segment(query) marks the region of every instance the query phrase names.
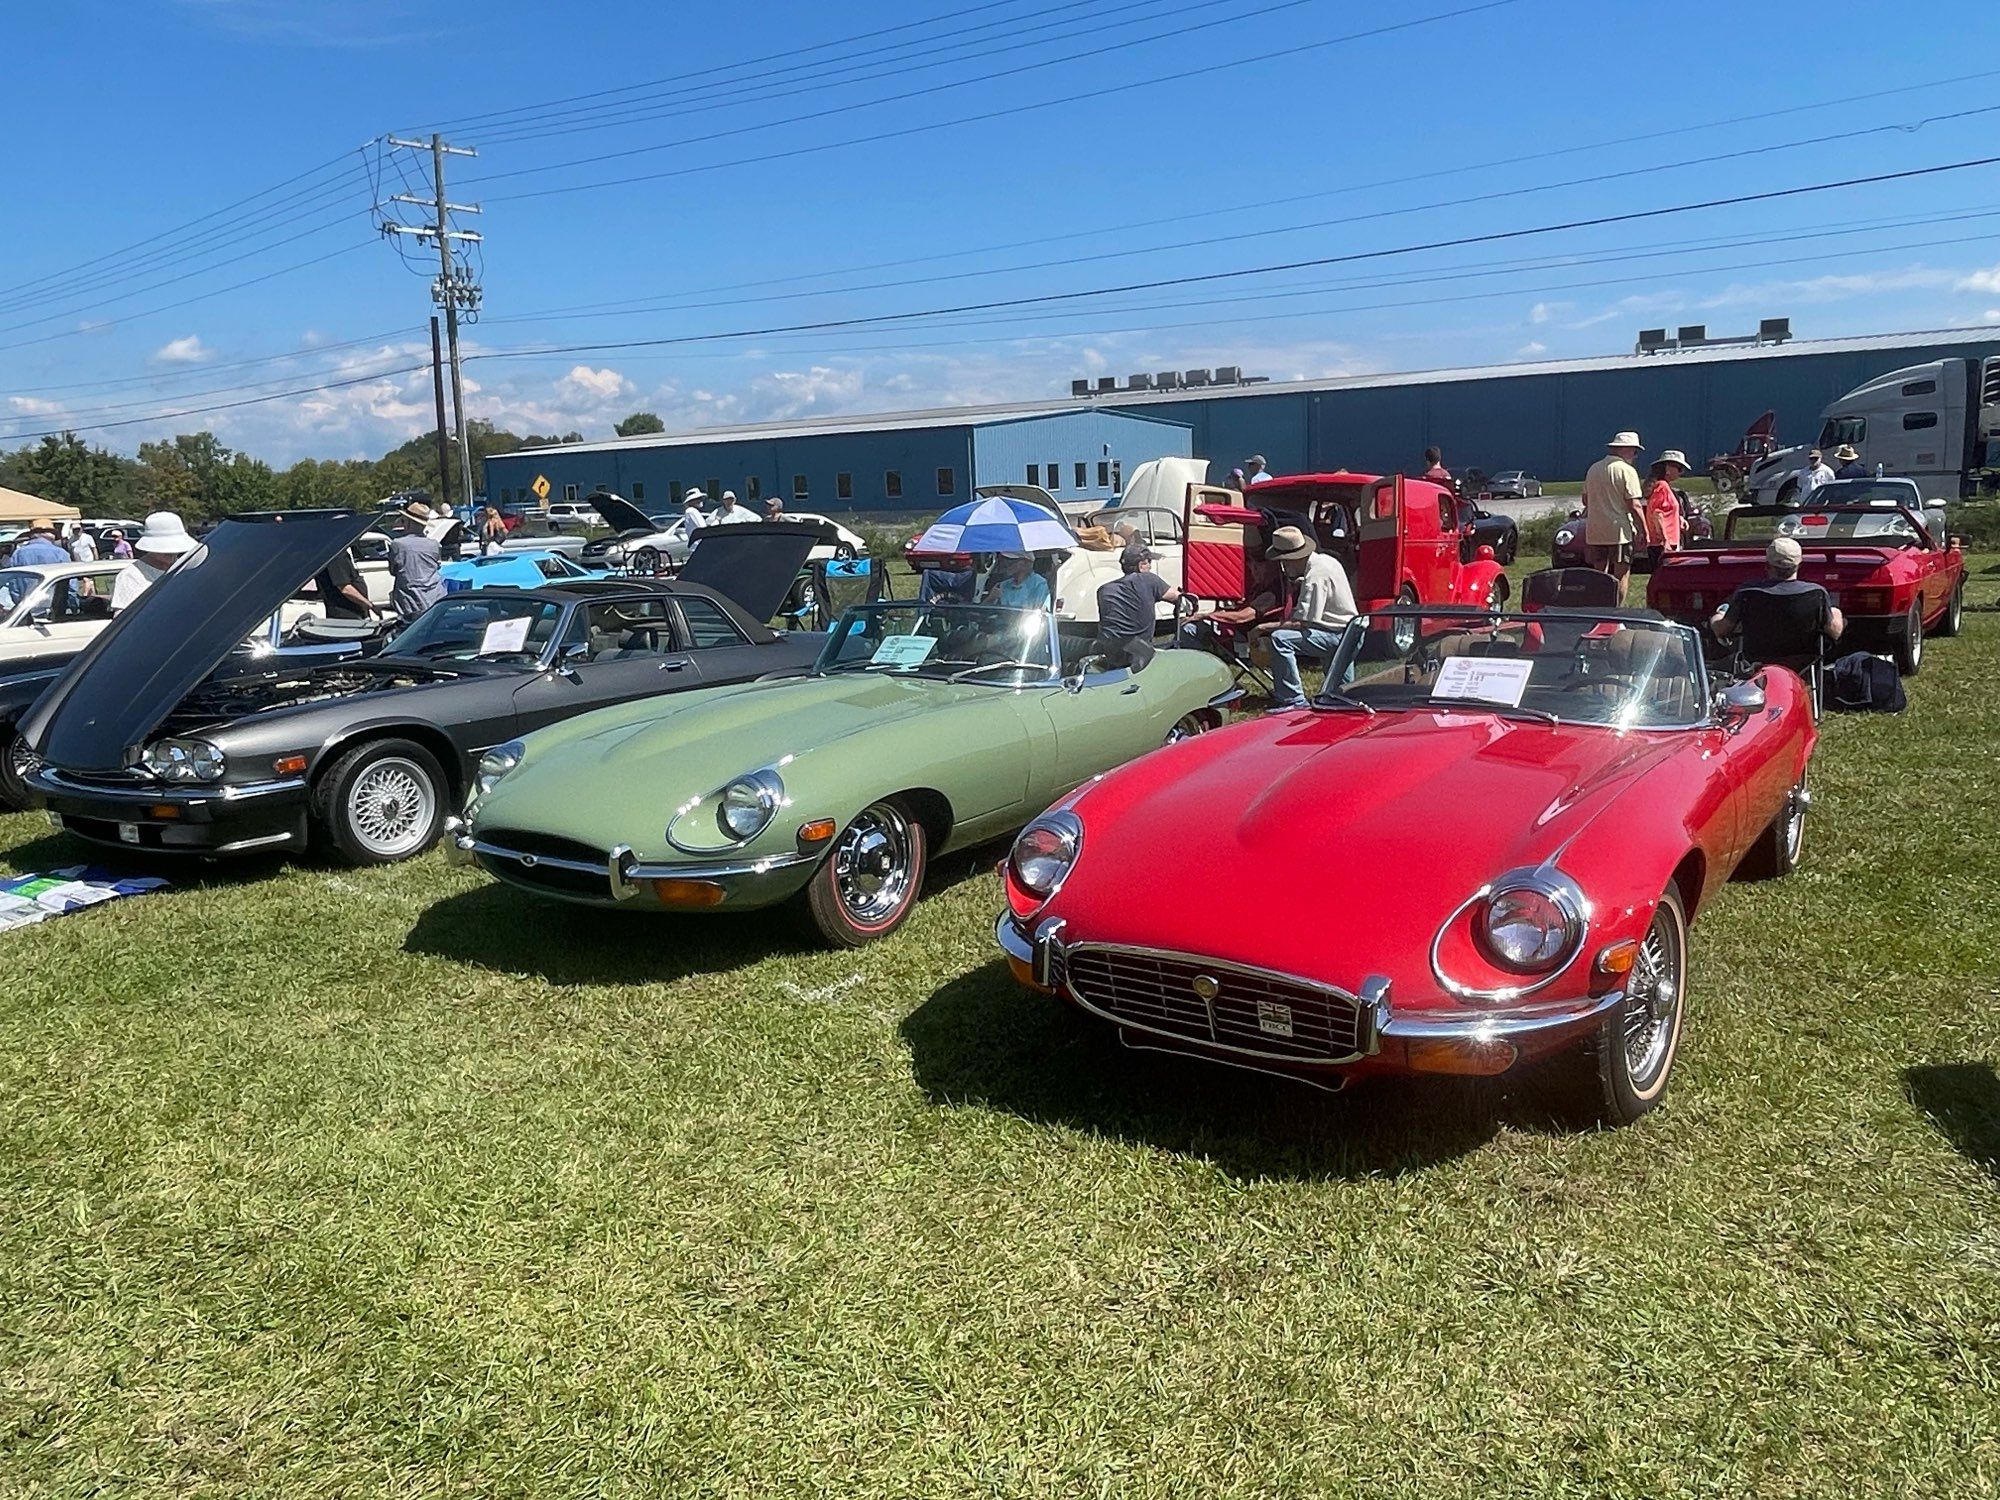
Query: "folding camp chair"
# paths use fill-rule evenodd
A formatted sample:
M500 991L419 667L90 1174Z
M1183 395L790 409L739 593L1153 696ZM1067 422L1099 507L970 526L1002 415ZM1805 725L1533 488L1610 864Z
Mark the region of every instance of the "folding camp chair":
M1759 666L1784 666L1799 673L1807 683L1816 720L1824 703L1827 638L1824 627L1830 600L1823 590L1776 590L1752 585L1737 590L1730 608L1737 627L1736 659L1739 669L1747 672Z

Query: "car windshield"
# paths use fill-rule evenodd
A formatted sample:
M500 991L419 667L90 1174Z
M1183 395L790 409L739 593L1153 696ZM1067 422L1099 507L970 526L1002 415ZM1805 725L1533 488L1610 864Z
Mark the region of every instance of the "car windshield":
M1704 678L1698 637L1685 626L1627 615L1566 611L1507 613L1393 611L1357 618L1343 635L1316 707L1370 711L1449 711L1618 728L1662 728L1696 724L1705 717Z
M1912 509L1922 509L1923 502L1917 487L1909 482L1871 479L1832 480L1814 489L1803 503L1808 506L1859 505L1886 506L1907 506Z
M930 605L879 603L848 608L832 630L815 669L818 673L865 672L1013 685L1043 681L1055 675L1050 646L1050 618L1045 612L984 605Z
M34 591L43 581L40 575L28 569L0 569L0 612L11 610Z
M1923 538L1917 526L1903 510L1886 508L1829 510L1810 506L1781 514L1733 514L1727 531L1730 541L1764 542L1779 536L1791 537L1803 543L1833 543L1851 541L1899 544L1922 544Z
M538 659L558 627L564 608L552 602L493 594L461 594L445 599L420 615L395 637L388 648L394 655L432 660L533 662Z

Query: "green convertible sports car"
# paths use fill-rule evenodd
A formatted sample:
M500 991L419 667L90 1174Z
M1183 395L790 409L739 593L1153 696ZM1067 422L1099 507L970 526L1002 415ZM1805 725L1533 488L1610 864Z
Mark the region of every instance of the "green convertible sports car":
M828 943L853 946L890 933L908 914L921 887L929 854L978 842L1014 829L1085 780L1170 741L1215 726L1234 694L1227 665L1203 651L1164 649L1140 670L1105 669L1092 640L1067 638L1049 613L989 606L877 602L848 610L809 675L673 694L584 715L486 753L463 817L452 822L448 852L522 888L574 902L674 910L748 909L795 898Z

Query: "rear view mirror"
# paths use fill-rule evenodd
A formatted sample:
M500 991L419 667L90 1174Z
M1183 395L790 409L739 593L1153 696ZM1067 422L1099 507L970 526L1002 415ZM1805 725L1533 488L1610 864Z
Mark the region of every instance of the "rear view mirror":
M1731 684L1716 694L1714 704L1717 717L1726 720L1739 719L1763 710L1767 702L1766 690L1760 680Z

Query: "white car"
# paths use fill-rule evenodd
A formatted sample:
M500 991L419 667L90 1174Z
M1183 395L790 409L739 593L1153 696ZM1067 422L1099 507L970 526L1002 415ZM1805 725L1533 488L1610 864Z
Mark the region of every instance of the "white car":
M815 547L809 557L814 560L853 559L867 556L869 551L866 538L824 514L786 511L779 519L790 522L820 523L831 527L839 537L836 544Z
M52 654L73 652L94 637L110 621L110 598L120 575L135 565L129 560L112 559L85 563L41 564L0 568L0 670Z
M590 503L563 501L551 503L548 507L544 518L550 531L558 533L566 529L576 530L597 529L606 525L603 516Z

